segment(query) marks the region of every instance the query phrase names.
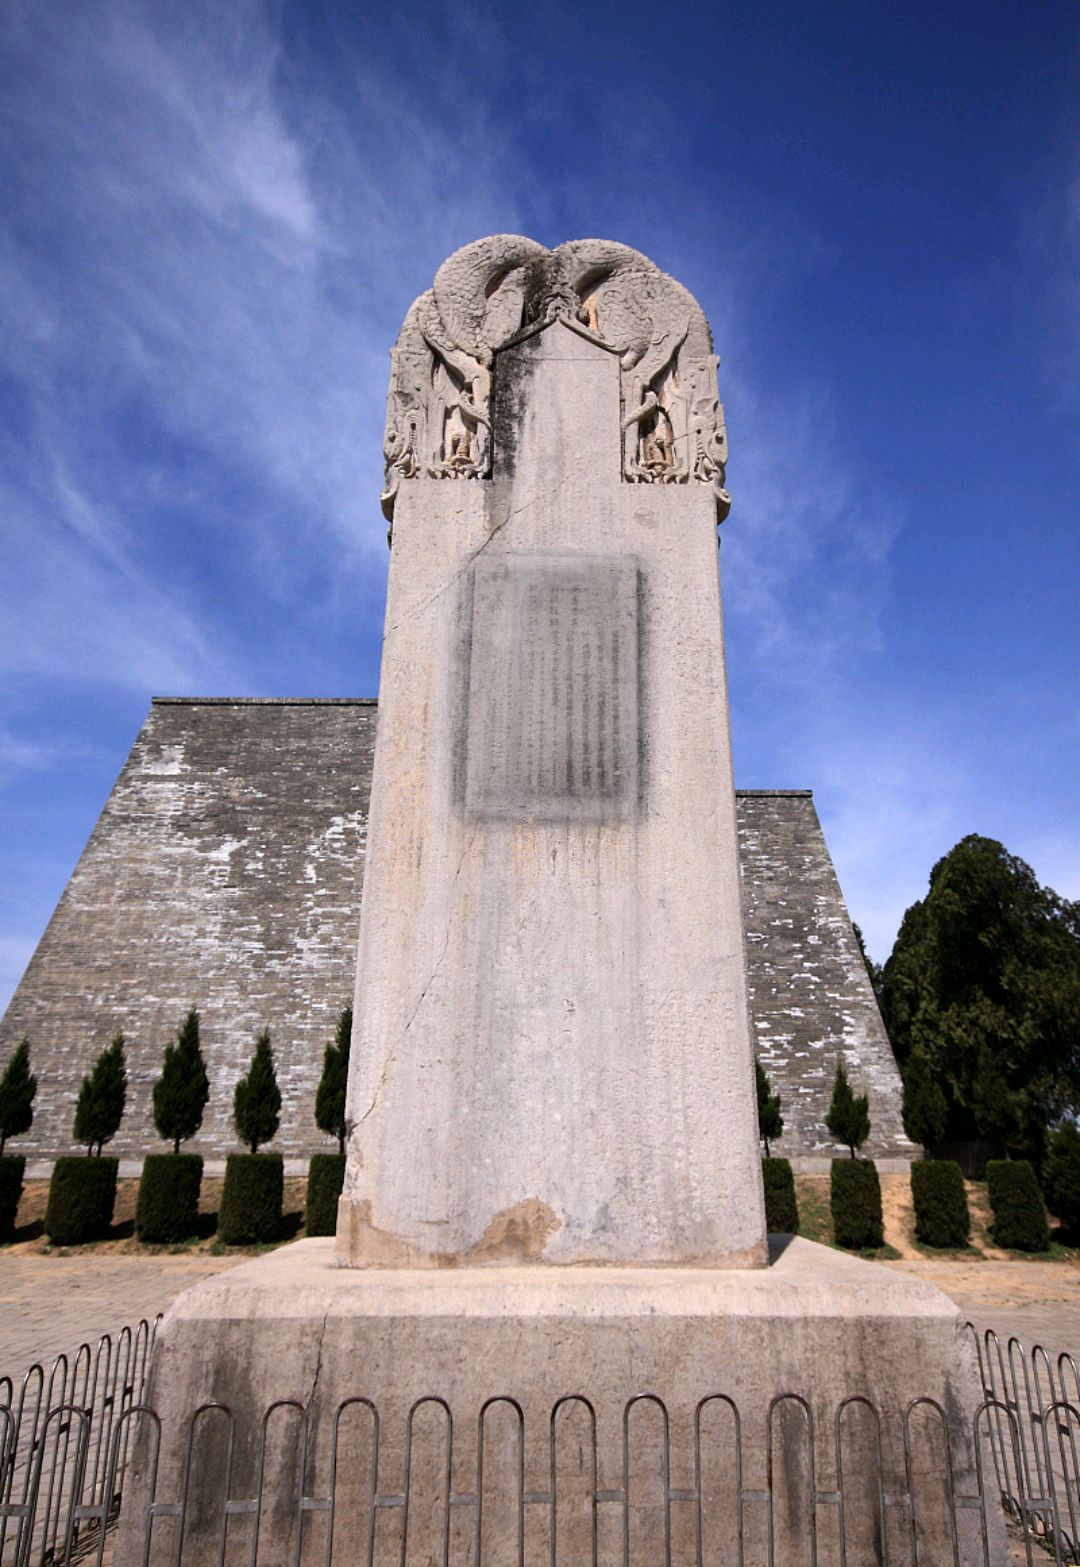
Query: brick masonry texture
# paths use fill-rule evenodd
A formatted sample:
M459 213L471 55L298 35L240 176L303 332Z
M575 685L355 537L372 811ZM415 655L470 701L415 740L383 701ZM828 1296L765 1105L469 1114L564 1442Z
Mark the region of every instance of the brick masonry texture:
M28 1154L66 1153L80 1080L113 1032L124 1031L129 1067L128 1112L110 1151L128 1157L163 1148L152 1125L151 1094L165 1048L191 1004L199 1007L212 1091L201 1133L187 1148L213 1156L238 1147L230 1122L234 1083L246 1070L257 1032L269 1026L284 1107L277 1145L289 1153L330 1146L313 1125L312 1108L324 1050L342 1006L351 1001L376 713L375 702L156 701L0 1027L0 1057L25 1032L39 1081L34 1130L17 1145Z
M230 1123L233 1086L247 1068L257 1031L269 1026L284 1105L277 1146L294 1159L332 1146L313 1125L313 1104L325 1046L352 991L377 709L374 700L157 699L0 1026L0 1061L27 1034L39 1083L33 1132L10 1146L39 1159L71 1151L70 1131L80 1079L115 1031L126 1035L129 1072L128 1112L110 1152L131 1159L162 1148L152 1125L151 1094L165 1047L191 1004L199 1007L212 1092L201 1133L187 1148L215 1159L239 1147ZM856 1086L870 1095L873 1132L867 1151L880 1159L913 1156L899 1119L900 1082L809 792L752 790L737 795L752 1018L759 1053L783 1099L786 1132L776 1150L801 1163L835 1153L824 1125L837 1053L842 1051Z
M810 793L803 791L741 791L736 795L751 1014L758 1057L781 1096L784 1134L773 1150L800 1162L831 1157L837 1152L825 1125L837 1060L842 1055L855 1091L869 1095L872 1134L861 1152L876 1159L911 1159L918 1152L902 1131L900 1078Z

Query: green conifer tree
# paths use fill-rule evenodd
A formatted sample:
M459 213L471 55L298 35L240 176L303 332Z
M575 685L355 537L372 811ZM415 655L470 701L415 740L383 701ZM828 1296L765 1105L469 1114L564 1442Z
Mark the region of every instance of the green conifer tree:
M778 1139L782 1134L784 1123L780 1110L781 1098L779 1094L773 1094L770 1080L759 1060L755 1057L755 1066L759 1135L764 1142L766 1157L770 1157L770 1140Z
M1053 1214L1060 1221L1067 1239L1074 1240L1080 1238L1080 1131L1072 1122L1061 1125L1050 1138L1048 1156L1042 1172L1042 1182L1047 1202Z
M1004 1151L1042 1161L1047 1131L1080 1105L1080 1059L1075 1021L1080 1014L1080 907L1039 884L1031 868L995 841L970 834L933 866L927 896L908 909L882 976L881 1007L890 1039L902 1071L916 1048L924 1052L947 1102L946 1141L992 1140Z
M834 1138L848 1147L852 1158L856 1158L856 1151L866 1139L870 1130L870 1120L868 1110L868 1096L854 1096L842 1059L838 1060L830 1109L826 1117L826 1126Z
M1007 1158L1015 1147L1023 1147L1024 1091L1013 1092L999 1062L989 1047L983 1046L978 1052L971 1088L971 1106L977 1130L981 1136L1004 1150Z
M934 1145L943 1139L947 1122L947 1101L924 1050L916 1048L909 1057L904 1071L903 1122L906 1133L915 1142L925 1147Z
M276 1080L269 1031L264 1029L257 1039L249 1071L237 1084L234 1093L233 1120L238 1136L254 1155L260 1146L270 1142L276 1133L280 1122L281 1096Z
M162 1074L153 1087L153 1114L155 1127L162 1138L173 1143L173 1153L179 1153L181 1143L198 1132L209 1096L209 1083L205 1062L201 1052L198 1011L192 1007L179 1031L176 1042L166 1045Z
M73 1130L74 1140L86 1145L88 1153L100 1156L103 1145L114 1137L122 1121L126 1100L127 1078L123 1034L117 1034L99 1057L90 1075L84 1077L77 1104Z
M317 1090L315 1102L315 1121L320 1130L339 1141L339 1154L344 1155L347 1131L345 1104L353 1014L351 1006L346 1006L339 1015L334 1042L326 1044L322 1074Z
M24 1038L14 1051L0 1080L0 1156L3 1156L6 1140L24 1133L30 1129L33 1121L33 1102L37 1085L36 1079L29 1070L29 1040Z

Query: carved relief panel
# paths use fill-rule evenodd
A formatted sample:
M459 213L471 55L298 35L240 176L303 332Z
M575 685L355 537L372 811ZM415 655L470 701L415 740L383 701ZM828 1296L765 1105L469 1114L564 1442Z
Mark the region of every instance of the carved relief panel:
M618 354L621 370L623 478L630 483L704 483L713 487L720 522L731 504L724 486L727 443L708 322L693 297L640 253L610 241L573 241L552 251L524 237L499 235L469 244L442 263L433 286L410 309L393 352L384 450L387 477L381 504L389 521L400 484L422 473L437 479L485 479L491 472L491 368L496 350L557 318Z

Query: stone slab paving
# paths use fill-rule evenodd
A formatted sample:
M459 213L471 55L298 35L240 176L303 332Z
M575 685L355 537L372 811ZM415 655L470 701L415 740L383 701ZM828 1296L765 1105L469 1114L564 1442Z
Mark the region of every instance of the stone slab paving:
M245 1253L216 1257L204 1253L139 1255L95 1252L0 1254L0 1375L19 1377L35 1360L46 1364L62 1352L71 1352L81 1344L164 1311L179 1292L198 1281L247 1260Z

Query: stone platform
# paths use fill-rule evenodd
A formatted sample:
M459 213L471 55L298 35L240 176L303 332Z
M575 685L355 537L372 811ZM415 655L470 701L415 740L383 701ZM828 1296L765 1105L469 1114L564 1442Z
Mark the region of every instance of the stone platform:
M695 1499L730 1512L725 1535L737 1527L736 1494L741 1487L746 1563L767 1560L770 1512L777 1560L809 1561L806 1516L817 1516L819 1562L836 1559L842 1488L849 1561L874 1561L885 1529L890 1560L907 1561L911 1522L902 1497L916 1482L938 1487L947 1468L943 1428L950 1430L958 1492L973 1492L970 1422L978 1398L972 1351L956 1306L932 1285L798 1239L772 1237L773 1265L761 1270L522 1266L413 1271L344 1269L334 1265L332 1240L301 1241L198 1285L177 1300L160 1329L148 1400L163 1419L157 1500L179 1499L191 1416L203 1403L226 1403L235 1418L236 1446L228 1494L235 1500L257 1495L262 1414L276 1400L295 1400L267 1423L258 1562L321 1559L327 1518L310 1508L305 1549L298 1558L294 1533L301 1410L309 1417L304 1494L329 1495L335 1414L347 1399L368 1400L378 1409L377 1472L371 1408L357 1401L338 1420L334 1554L344 1538L363 1560L374 1527L373 1562L399 1561L407 1529L409 1560L444 1560L444 1526L471 1538L483 1498L488 1539L482 1561L517 1561L518 1525L533 1531L525 1559L550 1557L550 1531L559 1521L559 1561L590 1561L590 1518L596 1518L599 1560L621 1559L624 1527L637 1542L626 1561L649 1561L673 1560L694 1561ZM219 1561L225 1492L225 1415L201 1415L182 1562ZM150 1450L142 1437L127 1488L117 1563L141 1560ZM944 1509L936 1503L920 1515L921 1560L953 1560ZM884 1510L874 1475L875 1418L863 1402L842 1409L843 1487L837 1471L837 1410L854 1395L880 1411ZM914 1422L910 1474L905 1465L902 1412L919 1395L935 1399L944 1413ZM251 1559L251 1508L229 1517L230 1559ZM177 1522L159 1517L150 1561L175 1559ZM975 1511L961 1512L960 1561L981 1560Z

